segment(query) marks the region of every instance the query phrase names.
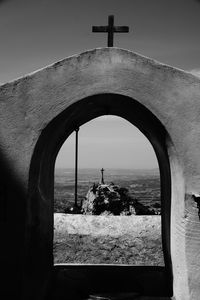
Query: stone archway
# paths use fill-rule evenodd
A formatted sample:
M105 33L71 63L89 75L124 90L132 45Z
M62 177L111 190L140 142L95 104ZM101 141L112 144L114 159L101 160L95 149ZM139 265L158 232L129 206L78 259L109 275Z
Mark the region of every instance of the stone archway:
M199 285L200 275L198 263L196 259L200 254L200 242L199 238L200 226L197 206L192 197L192 193L199 193L200 165L199 155L200 147L200 112L200 79L188 73L159 63L129 51L116 48L102 48L89 51L77 56L73 56L35 73L0 87L1 108L0 121L0 145L3 170L8 170L14 180L10 181L9 177L5 171L3 180L6 197L6 210L12 212L12 217L9 223L2 223L2 230L9 235L14 229L13 242L17 249L14 258L15 263L10 262L9 249L13 246L8 240L2 256L6 263L2 262L5 269L13 268L13 278L18 277L24 299L36 299L42 299L52 275L53 256L50 250L52 246L53 211L52 204L53 186L49 183L53 182L54 161L58 151L63 142L76 126L88 121L97 116L110 113L121 116L136 125L146 136L152 144L156 153L159 162L163 185L162 190L166 190L165 185L168 181L168 189L163 195L166 200L163 203L166 214L163 219L165 256L169 273L173 272L173 293L176 300L197 300L200 292ZM17 196L18 207L13 194ZM21 257L25 257L23 265L21 261ZM126 273L135 278L132 273Z
M53 188L54 182L54 165L57 154L62 144L69 135L79 126L92 119L101 115L110 114L120 116L126 119L139 128L149 140L153 147L157 156L160 170L161 182L162 224L162 238L165 263L165 267L147 267L140 271L140 284L137 278L138 271L138 267L127 267L127 275L123 274L127 279L131 275L140 287L140 290L147 294L168 295L172 295L172 274L170 248L170 214L171 192L171 178L168 158L166 141L169 139L166 131L161 123L151 112L138 102L129 97L117 94L109 94L105 93L91 96L81 100L72 105L51 121L43 131L37 143L31 163L30 184L30 200L36 209L31 209L33 221L41 215L40 224L40 228L34 233L35 237L32 237L34 241L34 249L30 247L35 252L31 254L32 260L35 256L35 265L39 264L42 265L46 260L46 268L44 265L44 277L53 267L52 263L53 233L53 202L54 192ZM139 288L130 286L129 291ZM98 274L97 268L94 265L95 273ZM105 271L104 278L110 270ZM42 232L41 228L46 229L46 232ZM40 253L45 253L44 257ZM123 288L127 289L127 285ZM118 267L119 270L123 268ZM39 260L40 255L41 263Z

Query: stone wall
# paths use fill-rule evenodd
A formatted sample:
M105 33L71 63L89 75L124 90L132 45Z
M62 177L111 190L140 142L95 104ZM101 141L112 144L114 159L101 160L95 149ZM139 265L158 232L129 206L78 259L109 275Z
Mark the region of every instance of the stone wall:
M96 117L105 114L112 114L122 116L137 126L152 143L157 155L161 169L161 173L165 174L168 158L170 167L169 174L161 179L161 188L169 199L164 202L164 220L167 254L172 263L174 296L176 300L198 300L200 292L200 266L198 258L200 254L200 225L197 206L192 195L199 194L200 170L200 162L199 158L200 148L200 79L189 73L162 64L129 51L116 48L99 48L66 59L44 69L0 87L0 153L2 210L1 231L4 243L0 253L2 270L4 280L0 293L9 295L13 298L21 297L25 299L43 299L52 268L53 220L53 197L54 163L58 152L65 139L79 126ZM166 178L170 178L171 185L166 193ZM12 279L9 271L12 270Z

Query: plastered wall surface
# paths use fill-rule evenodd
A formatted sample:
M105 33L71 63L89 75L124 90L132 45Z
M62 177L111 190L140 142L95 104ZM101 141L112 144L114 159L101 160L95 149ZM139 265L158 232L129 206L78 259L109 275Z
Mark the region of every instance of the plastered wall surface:
M139 102L157 117L168 133L167 147L169 156L172 179L171 218L171 250L174 284L173 282L174 300L198 300L200 293L200 224L197 206L191 195L200 191L200 79L189 73L173 68L126 50L115 48L99 48L66 59L27 76L6 84L0 87L0 155L2 188L1 189L3 208L1 232L4 242L1 256L7 280L11 280L7 269L12 267L13 276L17 276L16 291L20 292L20 285L23 280L23 261L26 256L27 248L34 245L34 241L27 242L27 236L33 228L31 217L32 210L37 211L37 207L28 200L29 173L32 158L38 140L42 132L50 122L71 105L89 96L97 94L111 93L127 96ZM37 222L40 223L40 217L45 219L45 212L43 216L39 216ZM49 229L48 224L44 231L44 236ZM10 293L6 286L4 292Z

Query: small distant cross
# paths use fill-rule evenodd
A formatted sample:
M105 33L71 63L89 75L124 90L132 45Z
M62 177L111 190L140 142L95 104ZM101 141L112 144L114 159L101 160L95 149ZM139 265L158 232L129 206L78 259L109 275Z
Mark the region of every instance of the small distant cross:
M92 32L107 32L108 34L107 46L109 47L113 47L113 41L114 33L124 33L129 32L129 27L127 26L114 26L114 15L110 15L108 18L108 26L93 26L92 28Z
M101 171L102 176L101 180L101 184L104 184L104 179L103 174L105 170L102 168Z

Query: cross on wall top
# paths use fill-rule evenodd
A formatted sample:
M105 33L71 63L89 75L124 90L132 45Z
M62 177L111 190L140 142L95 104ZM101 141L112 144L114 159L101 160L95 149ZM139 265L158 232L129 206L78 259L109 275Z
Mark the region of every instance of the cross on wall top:
M108 18L108 26L93 26L92 28L92 32L106 32L108 33L107 46L109 47L113 47L113 43L114 33L124 33L129 32L129 27L127 26L114 26L114 15L110 15Z

